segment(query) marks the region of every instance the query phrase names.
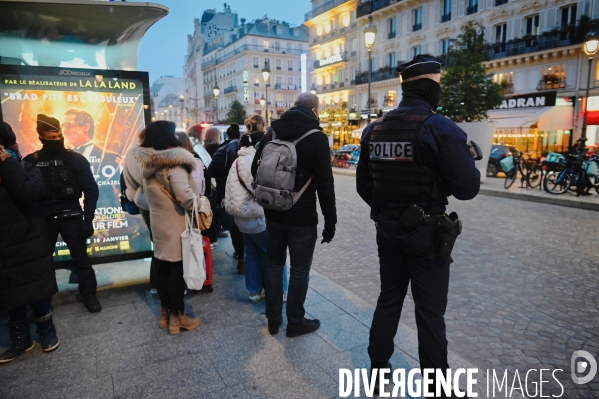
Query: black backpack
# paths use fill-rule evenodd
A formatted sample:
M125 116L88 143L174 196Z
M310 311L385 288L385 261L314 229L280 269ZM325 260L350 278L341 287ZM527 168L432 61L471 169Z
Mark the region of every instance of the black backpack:
M139 207L133 202L129 200L126 195L126 190L127 188L123 172L121 172L120 179L121 192L120 196L121 206L124 211L131 215L139 215L140 211Z

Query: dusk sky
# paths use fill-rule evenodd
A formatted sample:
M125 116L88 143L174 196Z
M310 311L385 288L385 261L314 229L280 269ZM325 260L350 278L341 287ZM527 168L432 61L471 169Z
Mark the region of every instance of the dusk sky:
M194 18L200 18L204 10L215 7L217 11L222 11L224 7L224 2L217 2L186 0L162 0L154 2L167 6L170 10L168 15L149 29L141 43L139 54L138 70L150 72L150 84L164 75L170 75L182 77L183 60L187 50L187 35L193 33L194 26L193 22ZM239 19L244 18L248 21L261 18L267 13L269 18L292 23L298 25L304 22L304 14L311 10L311 2L307 0L294 1L284 0L236 0L227 2L233 12L237 12Z

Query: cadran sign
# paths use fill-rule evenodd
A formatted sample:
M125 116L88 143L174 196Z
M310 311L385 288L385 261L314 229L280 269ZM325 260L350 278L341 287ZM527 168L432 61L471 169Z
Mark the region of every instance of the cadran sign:
M498 109L504 109L525 108L534 107L555 106L556 102L556 92L548 92L541 94L533 94L514 96L510 98L503 100Z

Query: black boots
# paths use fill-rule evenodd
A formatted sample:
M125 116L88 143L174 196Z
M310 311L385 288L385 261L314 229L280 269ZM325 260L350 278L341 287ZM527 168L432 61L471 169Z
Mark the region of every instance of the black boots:
M380 392L379 391L379 381L380 379L379 374L382 368L383 369L388 369L392 372L393 371L392 366L390 362L388 362L386 366L378 369L376 377L374 382L371 381L371 383L374 383L374 395L378 396ZM373 369L371 366L370 374L372 380L372 375Z
M55 350L59 346L59 342L56 331L55 327L52 321L52 312L49 312L48 314L42 317L38 318L34 315L31 316L31 321L36 324L36 330L39 337L42 348L45 352L49 352Z
M277 334L282 323L282 319L278 320L268 320L268 329L270 334L273 335Z
M316 319L313 320L304 318L303 323L297 326L290 326L288 325L286 333L286 337L295 337L314 332L320 327L320 321Z
M30 350L34 347L31 337L29 327L29 320L21 320L23 321L11 322L7 322L6 325L9 330L9 334L11 342L11 346L6 351L0 355L0 364L9 362L15 359L24 353Z
M99 301L97 300L95 291L92 293L83 294L83 297L84 303L86 307L90 313L94 313L98 312L102 310L102 307Z

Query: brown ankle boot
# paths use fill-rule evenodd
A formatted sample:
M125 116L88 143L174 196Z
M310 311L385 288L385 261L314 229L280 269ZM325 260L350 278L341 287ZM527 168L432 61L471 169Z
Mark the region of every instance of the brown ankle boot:
M170 315L168 328L171 335L176 335L180 333L180 316L172 313Z
M159 319L159 327L162 328L167 328L168 324L168 315L167 308L163 306L161 306L160 314Z
M196 328L200 325L200 321L199 318L190 318L189 316L185 315L181 315L180 318L180 329L183 329L188 331L192 330Z
M241 260L238 260L237 268L239 276L240 275L244 275L245 273L245 262L242 258Z

